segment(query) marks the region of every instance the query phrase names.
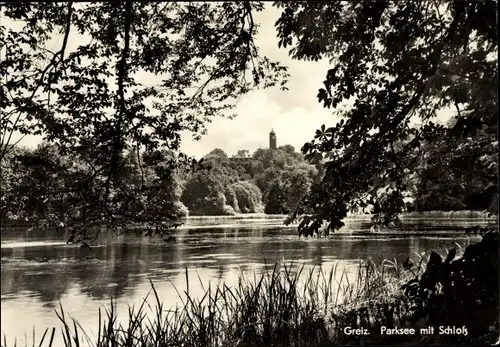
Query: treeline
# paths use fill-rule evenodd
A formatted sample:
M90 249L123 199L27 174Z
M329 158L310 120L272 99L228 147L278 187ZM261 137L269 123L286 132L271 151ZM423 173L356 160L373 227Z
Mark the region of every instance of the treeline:
M181 200L189 210L191 214L212 215L264 212L270 214L286 214L298 204L300 200L308 191L313 181L318 175L318 171L315 166L305 162L302 154L296 152L292 146L287 145L276 149L259 149L251 156L245 151L240 151L237 156L230 158L226 153L219 149L215 149L206 155L203 159L204 168L193 173L185 178L184 189Z
M166 149L144 153L130 148L119 159L119 181L113 185L110 197L115 216L134 221L143 222L168 219L173 220L190 215L230 215L245 213L287 214L295 208L308 193L312 184L322 178L323 172L321 162L308 163L290 144L276 149L259 149L250 155L247 151L239 151L235 157L229 157L223 150L215 149L205 155L200 163L194 164ZM103 211L95 202L106 187L106 182L94 182L100 177L90 165L76 155L60 152L56 146L44 143L33 149L17 147L4 159L2 166L0 202L2 222L7 220L29 224L36 223L52 225L60 221L77 220L98 222ZM487 210L498 214L498 190L487 177L495 175L497 164L494 160L490 165L480 165L484 159L473 146L467 147L467 142L461 142L459 155L448 156L437 148L425 149L431 156L409 180L408 195L404 211L428 211ZM373 213L377 206L373 206L358 212Z
M277 149L259 149L251 156L245 151L240 151L238 156L231 158L219 148L211 151L196 165L176 156L174 152L164 149L146 153L138 153L134 148L124 152L119 161L119 184L115 184L110 196L114 206L115 216L127 213L127 220L143 221L168 218L174 219L190 215L228 215L261 212L272 214L287 214L307 192L314 179L319 175L315 166L305 162L302 154L296 152L292 146L284 146ZM30 223L39 223L53 225L59 221L99 219L100 213L98 205L93 204L100 194L99 189L106 189L106 183L96 184L95 180L98 176L88 164L75 155L59 152L56 146L44 143L33 149L16 147L2 163L1 219Z
M1 181L2 189L0 197L2 219L25 224L45 226L56 225L61 222L87 225L100 225L108 213L116 221L122 221L145 223L159 221L174 220L187 215L189 210L179 201L182 193L181 171L187 165L170 151L155 151L151 153L140 153L131 149L121 155L117 162L116 174L111 185L106 179L106 175L100 174L100 170L109 169L105 166L97 168L77 154L61 151L57 146L43 143L32 149L18 147L13 149L3 161ZM108 200L102 203L103 190L107 192Z

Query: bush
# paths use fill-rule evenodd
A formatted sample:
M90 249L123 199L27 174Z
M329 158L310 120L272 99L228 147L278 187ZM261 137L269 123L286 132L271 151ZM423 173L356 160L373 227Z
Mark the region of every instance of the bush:
M468 340L472 337L482 339L476 342L494 342L499 333L498 324L499 301L498 260L499 241L498 232L489 232L483 236L481 242L468 246L460 259L455 260L457 249L453 248L448 253L444 261L438 253L432 252L425 271L420 278L416 277L403 286L414 321L426 319L429 326L452 326L459 327L466 326L468 330ZM460 335L450 335L452 340L460 340Z
M189 215L189 211L187 207L181 202L180 201L176 201L173 205L173 215L178 218L182 218L190 216Z

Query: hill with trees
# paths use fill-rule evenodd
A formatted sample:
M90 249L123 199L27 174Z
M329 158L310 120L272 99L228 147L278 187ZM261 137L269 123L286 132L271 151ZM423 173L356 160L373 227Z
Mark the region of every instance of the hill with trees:
M180 160L174 152L165 149L152 152L127 151L123 155L119 172L122 188L111 193L118 218L133 218L137 222L147 223L151 220L160 220L166 216L174 220L188 215L231 215L239 213L265 212L271 214L285 214L290 212L308 192L312 182L319 176L316 167L305 162L303 155L294 151L292 146L287 145L276 149L259 149L251 156L241 158L240 154L231 158L222 150L216 148L203 157L202 161L194 167ZM61 221L67 223L86 218L88 206L85 202L95 194L89 187L81 187L88 194L87 199L81 199L81 191L72 195L71 190L75 177L67 173L72 168L82 168L85 163L70 155L61 155L55 146L44 143L32 150L18 148L10 153L5 163L1 186L7 188L1 192L2 219L33 224L42 221L47 225L56 225ZM101 222L96 218L95 223Z
M312 183L317 176L318 171L313 165L306 163L302 154L296 152L292 146L287 145L274 149L258 149L252 156L244 157L241 152L236 156L230 159L221 149L214 149L203 158L203 168L186 179L184 192L181 199L188 208L191 214L226 214L263 212L271 214L285 214L295 208L301 198L307 194Z
M246 151L239 151L237 155L230 157L220 149L214 149L195 165L185 161L174 152L166 149L147 152L128 151L123 154L119 171L121 188L112 192L112 201L118 217L145 224L167 217L173 221L188 215L231 215L243 213L288 214L298 208L311 191L311 187L323 179L325 164L317 162L306 161L303 154L296 152L292 146L287 145L274 149L258 149L251 155ZM3 162L1 179L2 187L0 198L3 222L10 222L45 225L85 221L98 225L103 221L98 218L89 220L89 214L99 215L88 202L97 193L88 184L75 189L74 182L80 179L86 163L71 155L61 155L56 146L43 143L33 150L16 147ZM433 144L429 150L435 157L423 162L419 171L408 177L408 196L412 198L402 207L402 211L431 211L488 210L494 212L496 207L494 186L484 177L495 174L495 161L481 167L481 150L463 145L455 150L461 154L450 156L442 154L446 147ZM476 169L483 167L482 175L471 173L471 163ZM365 207L364 212L372 213L379 205Z

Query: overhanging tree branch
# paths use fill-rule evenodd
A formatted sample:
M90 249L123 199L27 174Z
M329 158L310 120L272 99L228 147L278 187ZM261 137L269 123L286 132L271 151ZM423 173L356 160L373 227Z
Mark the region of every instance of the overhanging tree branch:
M64 33L63 42L61 49L53 55L52 59L42 72L34 89L29 97L24 100L24 104L31 103L38 90L44 83L44 79L46 74L57 68L59 64L63 62L64 56L66 50L71 27L73 8L73 0L68 3L68 11ZM17 125L21 119L22 115L26 112L31 112L30 110L26 110L26 106L17 105L17 111L19 112L12 126L12 128L6 141L2 138L2 142L0 145L0 160L3 160L5 157L14 146L10 146L11 139L13 134L16 130ZM26 135L23 135L15 144L19 143ZM49 88L53 81L49 80L47 84ZM8 129L3 129L1 130L5 131Z

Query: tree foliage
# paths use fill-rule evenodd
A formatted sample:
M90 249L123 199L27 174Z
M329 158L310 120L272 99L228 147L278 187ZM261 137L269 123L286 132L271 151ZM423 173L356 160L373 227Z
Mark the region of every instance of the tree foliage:
M498 159L491 155L495 152L495 143L477 129L473 137L465 137L456 141L454 146L450 148L444 139L427 144L428 154L426 161L422 163L419 169L418 181L416 182L415 199L413 203L415 209L423 211L428 210L460 210L464 209L471 210L488 210L494 213L498 213L498 195L495 181L498 171ZM452 120L450 126L456 126Z
M411 312L411 318L415 321L426 319L428 325L455 326L467 326L469 335L482 337L488 340L496 339L498 335L498 311L499 307L498 294L498 255L499 243L498 232L489 232L483 235L480 242L466 247L463 256L456 260L457 248L450 249L445 259L433 251L426 265L426 270L420 277L417 275L412 279L402 286Z
M458 173L464 182L472 175L484 175L478 179L491 198L498 199L497 81L498 77L496 20L498 7L495 1L444 1L275 2L282 12L276 24L280 46L290 47L289 53L294 59L315 61L328 57L332 66L327 72L323 87L318 92L318 101L328 108L336 108L344 102L353 102L345 111L336 110L339 120L335 125L321 127L312 141L301 148L307 159L325 162L323 179L313 186L309 195L291 215L289 221L300 218L299 234L312 235L326 222L326 230L335 230L343 226L342 220L349 209L373 207L376 223L389 224L405 206L405 199L414 198L416 176L423 170L419 186L421 197L426 194L427 175L431 175L436 187L440 168L432 160L443 157L447 171L463 169L469 155L474 154L474 160L468 164L467 172ZM448 126L435 119L444 109L453 114L453 120Z
M139 216L126 210L127 205L142 204L130 196L145 189L143 182L156 179L147 177L131 186L121 171L141 166L140 162L130 164L135 149L151 153L160 148L178 151L181 131L191 131L196 140L205 132L204 124L215 116L229 116L237 98L253 89L286 82L286 68L259 55L254 40L258 27L253 20L252 12L262 10L263 4L252 2L194 3L122 2L77 3L73 2L11 4L2 6L0 27L2 59L0 63L1 86L0 157L2 164L14 147L13 134L40 135L48 142L55 145L61 156L78 160L78 168L66 163L58 166L73 180L68 181L75 199L88 204L87 217L111 224ZM173 213L160 214L156 209L149 219L168 219ZM56 51L49 49L58 35L61 39ZM192 163L184 156L179 154L178 161ZM65 197L53 195L53 199L64 201ZM169 174L154 172L156 177ZM148 195L148 199L164 199ZM76 41L76 47L69 48Z
M276 24L280 47L289 48L292 58L303 60L329 59L332 65L318 94L318 101L338 114L338 123L319 128L313 140L302 147L305 158L288 145L275 150L257 150L251 157L240 161L215 150L204 159L211 171L175 170L176 166L195 162L178 152L181 132L187 130L197 139L205 133L204 125L216 116L229 116L237 98L253 89L287 82L286 68L259 55L254 40L258 27L251 14L264 8L260 2L186 3L125 2L97 3L24 3L2 6L1 41L0 158L8 173L1 183L12 182L1 201L14 216L24 208L34 218L47 217L46 224L63 217L54 206L38 207L39 201L60 201L61 213L81 223L96 221L111 224L160 219L163 223L186 213L179 199L196 211L232 213L264 209L290 214L289 223L300 217L299 234L311 235L326 223L326 231L340 228L347 211L373 209L376 223L389 224L413 199L413 209L428 210L435 201L449 208L487 208L498 211L497 64L496 1L469 2L446 0L426 2L402 1L275 2L282 13ZM34 153L18 153L12 134L41 135L51 145ZM12 198L11 192L31 191L36 200ZM55 193L46 185L35 186L38 181L51 178L59 190ZM443 110L454 114L447 124L435 119ZM14 170L21 170L28 176L17 182ZM48 49L59 34L58 51ZM157 187L171 181L170 188L160 192ZM345 102L353 103L345 111L337 107ZM65 206L75 206L72 213L66 212ZM304 158L313 165L303 165Z
M98 190L87 180L79 176L86 173L82 168L85 164L80 158L72 155L60 156L57 146L43 143L33 150L18 148L8 154L2 166L2 189L0 194L1 222L40 227L63 225L70 227L70 233L75 236L79 234L86 236L87 228L107 226L106 216L92 200L98 198ZM110 192L109 203L115 213L115 222L110 230L129 230L140 231L134 227L139 226L150 234L157 231L161 236L188 214L188 210L180 201L183 187L182 178L178 171L188 171L191 167L177 162L177 158L174 152L165 150L139 153L131 149L123 154L118 172L121 187Z
M226 153L219 149L215 149L202 158L205 169L198 171L188 178L182 200L192 214L207 214L216 215L263 212L270 214L280 214L287 213L294 208L302 196L307 193L314 179L318 175L315 167L306 163L301 153L294 152L292 146L275 149L259 149L250 157L246 151L239 151L235 157L229 158Z

